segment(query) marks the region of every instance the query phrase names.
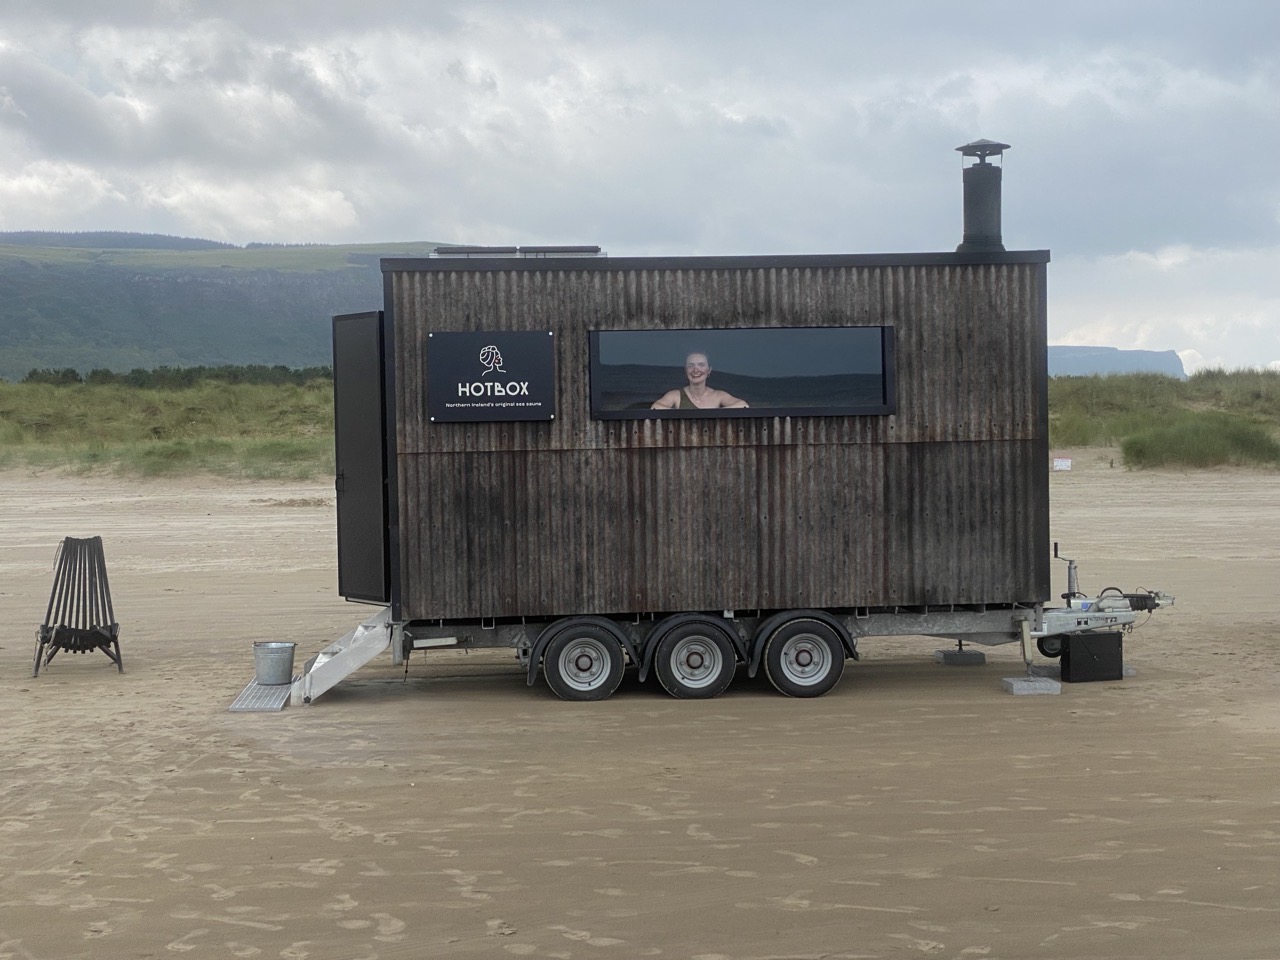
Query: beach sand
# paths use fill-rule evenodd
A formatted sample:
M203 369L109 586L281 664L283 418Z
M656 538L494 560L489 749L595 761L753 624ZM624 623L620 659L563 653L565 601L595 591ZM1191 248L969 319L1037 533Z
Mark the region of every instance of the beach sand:
M1280 482L1274 472L1128 472L1095 450L1065 452L1074 468L1052 474L1052 536L1080 565L1082 590L1160 588L1178 599L1125 638L1127 679L1064 685L1060 696L1010 696L1000 679L1025 673L1017 645L988 648L985 666L943 667L932 656L945 643L921 638L867 640L836 690L819 700L788 700L745 674L718 700L677 701L629 676L615 697L599 703L562 703L541 682L529 689L511 651L415 656L405 671L384 655L314 703L273 713L229 713L228 706L253 675L254 640L295 640L300 663L374 611L337 598L331 484L143 481L4 471L0 518L0 959L213 957L322 958L464 957L875 958L1280 958ZM60 654L37 679L30 678L35 629L47 607L55 550L62 537L103 536L125 666L122 676L102 654ZM1066 563L1054 563L1054 594L1065 590Z

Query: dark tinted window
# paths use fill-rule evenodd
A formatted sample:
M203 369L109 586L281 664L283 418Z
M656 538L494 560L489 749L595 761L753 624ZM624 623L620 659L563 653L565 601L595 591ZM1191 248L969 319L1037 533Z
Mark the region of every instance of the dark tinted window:
M591 408L594 418L611 419L675 416L756 416L883 414L893 413L893 330L887 327L793 328L636 331L597 331L591 333Z

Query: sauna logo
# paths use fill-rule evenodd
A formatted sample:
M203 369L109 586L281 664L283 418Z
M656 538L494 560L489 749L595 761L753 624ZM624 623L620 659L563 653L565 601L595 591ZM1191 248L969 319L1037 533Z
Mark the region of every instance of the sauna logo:
M485 368L484 376L495 371L500 372L505 372L502 365L503 361L500 351L495 345L487 345L480 350L479 358L480 362Z
M497 381L478 381L473 383L458 382L458 397L529 396L529 382L514 381L504 384ZM479 363L485 368L482 377L495 372L505 373L502 356L497 346L490 344L483 347L479 352Z

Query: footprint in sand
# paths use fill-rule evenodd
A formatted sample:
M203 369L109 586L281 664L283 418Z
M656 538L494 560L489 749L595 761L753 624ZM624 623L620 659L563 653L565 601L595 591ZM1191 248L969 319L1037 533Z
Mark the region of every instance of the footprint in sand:
M210 932L208 928L198 928L171 942L166 945L166 949L175 952L188 952L197 948L197 944L190 942L192 940L206 935Z
M377 932L374 939L383 942L397 942L404 939L403 931L408 927L405 922L386 913L376 913L371 915L377 922Z
M298 867L299 871L317 875L332 875L336 873L338 868L343 865L343 861L339 860L314 859Z
M626 941L614 938L593 936L589 931L571 928L561 925L552 925L549 929L560 932L564 938L578 942L584 942L591 946L616 946L622 944Z
M902 941L905 947L929 955L940 953L946 949L945 944L935 941L919 938L906 934L891 934L890 938Z
M325 910L344 911L348 911L358 906L358 902L353 899L349 894L339 894L334 897L335 902L327 904Z
M799 863L805 865L813 865L818 863L819 859L813 856L793 851L783 850L777 850L778 854L793 858Z

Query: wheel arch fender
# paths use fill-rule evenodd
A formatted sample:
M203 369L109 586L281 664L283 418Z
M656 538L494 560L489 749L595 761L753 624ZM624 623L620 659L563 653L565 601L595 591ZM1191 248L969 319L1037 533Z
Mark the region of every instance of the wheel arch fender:
M632 663L640 663L638 652L630 637L613 621L605 617L595 616L572 616L559 619L547 625L540 633L531 648L527 670L527 686L534 686L546 649L557 636L567 629L572 629L579 625L588 624L599 627L609 632L620 644Z
M657 647L663 638L674 629L687 623L705 622L727 632L740 663L747 660L746 645L738 632L729 622L712 614L693 612L685 612L666 617L657 623L645 638L639 664L639 679L644 682L652 668Z
M758 627L751 643L750 656L748 662L748 676L754 678L759 671L765 646L771 635L783 624L796 619L810 619L818 621L830 627L839 637L849 659L859 660L856 639L838 618L826 611L813 609L799 609L780 612L765 619Z

